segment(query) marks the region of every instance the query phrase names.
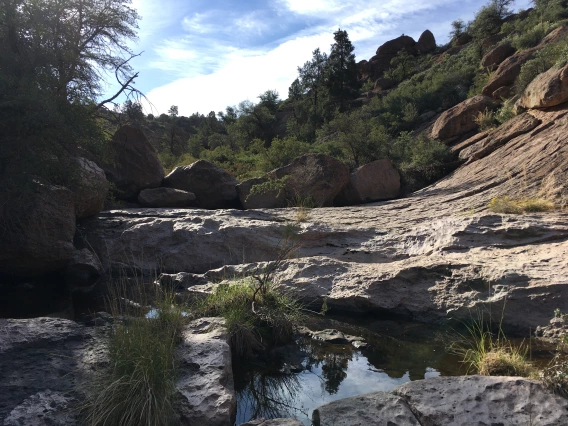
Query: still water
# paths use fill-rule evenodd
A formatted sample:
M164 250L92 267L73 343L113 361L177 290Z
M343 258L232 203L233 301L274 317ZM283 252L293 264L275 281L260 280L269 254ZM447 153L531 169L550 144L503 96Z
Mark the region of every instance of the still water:
M238 405L236 425L257 418L295 417L310 426L312 411L319 406L334 400L377 391L390 391L405 382L444 375L458 375L464 373L458 358L447 353L447 330L421 324L397 321L365 320L364 326L327 319L314 321L309 324L311 330L333 328L348 334L362 337L369 344L368 348L358 349L349 344L333 344L300 337L296 344L275 349L263 360L245 363L236 359L234 363L234 371Z

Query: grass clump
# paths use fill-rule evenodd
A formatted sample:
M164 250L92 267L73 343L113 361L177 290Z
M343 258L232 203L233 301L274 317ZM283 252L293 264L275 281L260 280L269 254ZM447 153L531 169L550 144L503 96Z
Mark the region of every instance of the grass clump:
M161 293L155 296L155 315L147 318L147 305L148 299L142 284L138 284L134 290L128 289L124 280L111 293L109 300L110 309L115 319L108 342L109 367L99 373L92 389L92 394L88 401L87 425L92 426L116 425L127 426L170 426L175 424L174 403L176 366L175 350L180 338L182 328L186 320L182 306L176 305L173 295Z
M519 214L539 212L546 212L554 210L557 207L553 201L539 197L514 199L507 196L493 197L488 206L489 210L496 213L513 214Z
M490 376L507 376L534 377L536 371L532 364L527 360L529 349L525 344L514 346L505 336L500 327L498 333L494 334L487 323L481 317L470 325L465 326L467 330L465 334L459 333L457 338L449 347L450 352L461 357L467 374L478 374Z
M542 372L541 377L544 384L549 390L566 398L568 398L568 337L566 334L558 347L555 355L546 368Z
M260 282L263 278L256 276L219 285L215 292L207 297L195 308L199 316L220 316L225 319L227 329L231 337L232 348L237 355L248 357L263 349L265 343L277 344L286 342L293 338L295 330L301 320L302 314L301 305L291 297L282 291L270 281Z

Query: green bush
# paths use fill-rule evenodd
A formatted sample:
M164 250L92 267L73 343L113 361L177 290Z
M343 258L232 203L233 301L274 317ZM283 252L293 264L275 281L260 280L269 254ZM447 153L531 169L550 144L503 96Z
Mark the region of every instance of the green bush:
M513 47L518 50L522 50L530 48L535 46L539 44L543 38L547 35L550 30L551 26L549 22L540 23L531 29L527 31L517 35L512 38L511 42Z

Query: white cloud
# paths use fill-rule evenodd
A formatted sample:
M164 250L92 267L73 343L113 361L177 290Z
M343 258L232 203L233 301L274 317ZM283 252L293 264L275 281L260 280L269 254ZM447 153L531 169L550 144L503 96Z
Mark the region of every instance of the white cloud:
M292 12L305 15L318 15L336 12L342 8L343 2L336 0L284 0L283 2L286 7Z
M210 18L209 14L201 13L194 13L193 15L184 17L182 21L182 26L184 30L193 33L197 33L202 34L211 33L218 30L219 26L205 21Z

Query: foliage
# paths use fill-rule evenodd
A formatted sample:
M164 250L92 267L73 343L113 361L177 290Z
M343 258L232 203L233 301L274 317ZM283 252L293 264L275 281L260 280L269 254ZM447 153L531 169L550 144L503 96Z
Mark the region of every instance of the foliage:
M516 116L514 107L514 103L512 99L508 99L503 101L502 105L495 113L495 118L499 124L503 124L511 119Z
M359 94L360 84L358 80L358 75L357 66L355 62L354 48L345 30L338 29L334 34L334 43L331 47L331 50L327 64L327 85L330 97L335 109L343 113L349 106L352 101L357 98Z
M513 2L515 0L492 0L490 3L482 7L470 24L468 30L474 38L482 39L490 35L499 33L504 19L512 14L509 7Z
M280 179L274 179L270 178L266 181L258 184L252 185L250 191L249 196L260 195L266 194L272 192L276 192L276 198L279 197L286 186L286 182L289 176L285 176Z
M546 212L554 210L556 206L554 202L548 199L538 197L530 198L513 199L507 196L493 197L488 206L489 210L496 213L513 214L520 214L538 212Z
M548 365L548 366L543 369L542 374L542 380L545 386L551 391L564 397L568 397L568 343L565 335L562 341L561 341L553 358Z
M413 74L416 68L415 62L415 58L406 50L402 48L397 54L390 62L390 69L385 72L385 77L393 80L398 83L405 80Z
M479 111L477 117L476 115L475 121L481 131L484 131L496 127L496 122L495 113L486 108L484 111Z
M463 20L461 19L456 19L458 20L454 20L451 24L452 28L452 30L450 33L450 37L452 40L456 40L466 32L466 26Z
M535 46L540 43L550 30L551 26L549 22L540 22L532 28L522 33L516 35L512 38L511 43L514 48L518 50L522 50L530 48Z
M527 361L529 349L526 345L514 346L505 336L500 326L497 334L493 333L488 322L484 321L483 316L479 316L479 318L466 326L465 334L459 333L448 348L450 352L461 357L467 374L478 374L492 376L510 376L531 377L535 375L535 370L531 363Z
M183 306L176 304L175 295L167 292L158 292L155 296L154 303L156 315L149 318L144 308L150 301L141 278L136 278L134 287L127 278L123 278L112 285L109 300L109 308L114 318L114 323L109 340L109 367L100 372L89 393L87 424L91 426L106 425L148 425L169 426L173 424L174 418L173 400L175 393L175 349L186 321Z

